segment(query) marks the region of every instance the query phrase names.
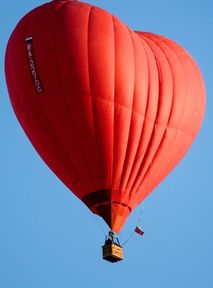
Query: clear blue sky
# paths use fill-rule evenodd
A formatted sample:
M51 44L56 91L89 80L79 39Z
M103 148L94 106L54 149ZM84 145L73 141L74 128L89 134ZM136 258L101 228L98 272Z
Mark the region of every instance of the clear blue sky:
M123 1L91 0L90 3L106 9L118 17L135 30L150 31L165 35L183 45L197 61L204 76L207 92L207 109L204 123L199 135L185 158L158 188L142 203L143 211L142 224L145 231L144 238L136 235L125 246L125 261L117 264L111 264L101 259L101 247L104 237L92 215L84 205L78 201L44 164L32 147L18 123L11 108L5 84L3 63L6 43L15 25L25 13L44 2L40 0L14 0L1 2L0 17L0 92L0 288L65 288L104 287L187 288L213 288L213 164L213 97L213 0L201 0L139 0ZM135 226L140 208L135 211L126 224L122 234L122 242L126 239Z

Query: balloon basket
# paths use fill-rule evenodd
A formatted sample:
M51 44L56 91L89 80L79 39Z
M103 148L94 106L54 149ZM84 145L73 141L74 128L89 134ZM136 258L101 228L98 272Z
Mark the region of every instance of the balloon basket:
M123 248L120 246L116 244L107 244L103 246L102 245L103 259L112 263L114 263L120 261L124 259L123 254Z

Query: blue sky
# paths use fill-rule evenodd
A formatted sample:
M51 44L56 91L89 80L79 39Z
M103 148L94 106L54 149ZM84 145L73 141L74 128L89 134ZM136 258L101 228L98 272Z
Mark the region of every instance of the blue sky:
M207 110L202 128L192 147L184 159L159 187L153 192L133 214L124 227L120 240L125 241L135 227L141 208L143 208L142 225L145 231L144 237L135 236L125 245L125 261L117 264L111 264L101 259L101 247L104 237L94 218L86 207L78 201L47 167L35 152L15 118L9 101L4 76L4 54L7 41L14 27L23 15L33 8L44 2L40 0L15 0L2 2L0 12L0 88L0 205L0 287L9 288L53 288L110 287L114 286L121 287L172 288L181 287L206 288L213 287L213 210L212 206L213 198L212 180L213 176L213 149L213 105L212 101L213 87L212 69L213 65L213 2L209 0L178 0L152 0L146 1L140 0L123 1L91 0L90 3L103 8L115 15L135 30L150 31L164 35L176 41L185 47L196 60L204 77L207 93Z

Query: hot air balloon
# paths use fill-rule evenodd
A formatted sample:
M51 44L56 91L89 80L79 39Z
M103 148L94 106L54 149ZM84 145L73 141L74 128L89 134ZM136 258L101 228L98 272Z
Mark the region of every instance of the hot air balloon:
M181 160L191 145L201 126L205 109L205 90L203 80L197 64L185 50L173 41L162 36L151 33L135 32L121 21L103 9L79 1L65 0L55 0L36 8L30 12L18 23L9 40L6 52L5 63L6 79L12 106L19 121L27 136L41 157L62 182L94 213L102 217L113 232L119 233L127 218L137 205L141 203ZM108 260L121 260L121 251L116 252L110 248ZM113 253L119 255L114 257Z

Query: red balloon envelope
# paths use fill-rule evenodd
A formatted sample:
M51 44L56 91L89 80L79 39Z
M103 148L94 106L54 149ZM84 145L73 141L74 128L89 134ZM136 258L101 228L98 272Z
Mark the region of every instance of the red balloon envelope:
M118 19L102 9L81 2L56 0L34 9L21 20L13 32L8 44L5 62L7 83L12 104L18 119L28 137L39 154L47 164L68 188L88 206L91 211L103 217L113 231L119 232L130 213L167 175L182 158L192 143L201 125L205 108L205 91L202 77L196 64L186 51L173 41L158 35L133 31Z

